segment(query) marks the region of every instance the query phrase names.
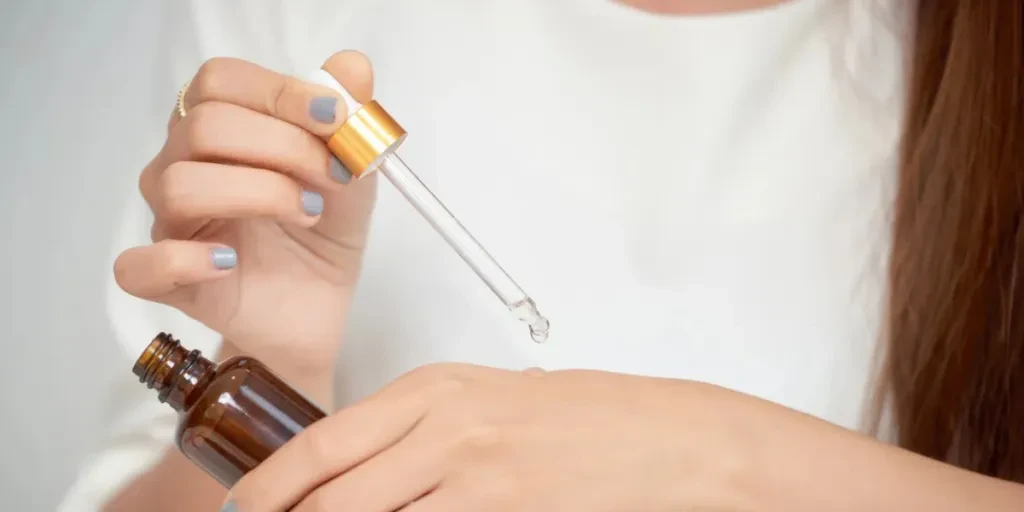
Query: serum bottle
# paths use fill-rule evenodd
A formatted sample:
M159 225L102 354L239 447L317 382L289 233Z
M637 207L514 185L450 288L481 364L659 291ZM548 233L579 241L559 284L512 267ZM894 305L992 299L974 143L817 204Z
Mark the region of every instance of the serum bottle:
M302 430L327 414L284 382L259 361L248 357L235 357L217 364L204 357L198 350L188 350L169 334L161 333L149 345L134 364L133 373L146 385L157 392L158 399L178 412L180 417L175 438L176 444L186 457L228 488Z

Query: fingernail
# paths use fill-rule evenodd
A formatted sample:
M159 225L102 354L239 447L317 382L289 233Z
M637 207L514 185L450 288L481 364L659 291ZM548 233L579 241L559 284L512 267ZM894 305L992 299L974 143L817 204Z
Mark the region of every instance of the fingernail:
M338 100L336 97L327 96L313 98L310 104L310 116L321 123L330 124L335 122L336 116L336 108Z
M236 505L233 501L228 501L230 502L225 503L221 509L220 508L220 512L238 512L238 509Z
M342 164L338 158L332 155L330 159L330 173L332 178L339 183L346 184L350 183L353 176L351 172Z
M234 268L237 264L237 253L233 248L225 247L211 249L211 258L214 265L217 269L224 270Z
M320 215L323 211L324 207L324 201L322 195L316 192L310 191L303 191L301 199L303 208L306 214L312 216Z

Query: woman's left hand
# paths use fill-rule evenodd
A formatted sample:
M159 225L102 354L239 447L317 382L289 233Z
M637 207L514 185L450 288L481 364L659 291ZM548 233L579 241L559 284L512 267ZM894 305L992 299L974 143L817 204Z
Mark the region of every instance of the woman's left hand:
M316 511L376 512L429 512L546 510L592 512L630 510L738 510L742 494L736 487L745 464L737 433L749 429L747 399L723 389L699 383L590 371L508 371L475 366L442 364L423 367L404 376L376 394L309 427L240 481L230 495L237 512Z

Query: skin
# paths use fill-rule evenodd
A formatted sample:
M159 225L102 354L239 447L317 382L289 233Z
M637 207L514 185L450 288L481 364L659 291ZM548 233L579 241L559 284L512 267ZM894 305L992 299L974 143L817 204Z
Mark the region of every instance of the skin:
M106 511L231 510L246 512L344 510L353 512L507 510L611 511L626 510L794 511L1017 510L1024 499L1023 488L941 464L768 402L707 384L602 372L529 370L520 372L466 365L430 365L407 374L360 403L342 409L304 431L236 485L230 495L173 449L155 467L131 482L107 505ZM374 178L343 184L331 179L331 158L323 142L345 117L341 101L333 123L311 114L310 105L335 93L238 60L214 59L199 69L186 97L187 117L170 116L166 145L140 175L140 190L154 211L153 244L126 250L114 263L118 283L128 293L180 309L225 336L221 358L241 353L257 357L326 409L333 410L333 366L343 335L343 319L357 277L376 185ZM691 15L769 7L781 0L622 0L638 9L665 15ZM323 66L362 102L372 97L372 69L363 55L347 51L332 56ZM238 266L218 270L210 256L212 248L235 248ZM302 191L321 194L323 213L310 216L303 208Z
M411 372L363 402L343 410L305 430L238 483L225 510L247 512L293 511L428 512L556 510L569 512L674 511L690 510L759 512L826 511L1018 511L1024 497L1023 487L952 468L764 401L707 384L591 371L518 372L466 365L433 365Z
M174 307L224 335L219 360L243 353L267 362L277 373L327 410L333 410L333 373L344 326L344 318L358 273L376 188L375 177L343 184L332 178L331 156L324 142L346 118L345 105L334 91L290 78L245 61L215 58L199 68L185 97L186 117L170 114L166 144L140 174L139 190L154 212L153 243L124 251L115 261L114 274L121 288L135 296ZM227 492L175 450L163 457L154 468L126 486L106 507L107 511L168 510L217 510ZM360 102L372 97L373 76L369 61L359 52L339 52L322 65ZM323 96L339 99L334 123L323 123L314 118L309 106ZM235 268L218 269L210 253L215 248L234 248L239 257ZM321 215L309 215L303 208L303 190L321 194L324 207Z

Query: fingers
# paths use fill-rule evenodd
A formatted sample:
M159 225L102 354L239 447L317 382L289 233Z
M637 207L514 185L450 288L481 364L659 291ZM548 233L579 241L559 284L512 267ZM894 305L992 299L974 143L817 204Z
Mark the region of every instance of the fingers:
M181 161L173 164L160 175L157 193L150 202L156 220L154 234L155 241L166 238L189 239L209 221L223 219L266 218L304 227L314 226L324 210L324 200L319 193L303 189L296 181L282 174L267 170L240 166L202 162Z
M426 390L402 396L369 402L344 410L314 424L287 443L237 484L230 493L240 510L267 511L287 510L322 483L373 456L402 439L412 429L426 409Z
M466 377L481 372L462 365L436 365L411 372L364 401L314 424L296 436L241 480L230 492L239 510L254 512L286 510L322 484L368 460L399 442L413 430L437 397L460 389Z
M151 300L160 299L185 286L216 280L227 276L237 264L237 255L233 249L222 245L193 241L167 240L155 244L129 249L120 254L114 265L114 273L116 281L121 288L133 296Z
M250 62L231 58L214 58L203 64L190 83L183 99L186 116L182 119L175 110L171 117L168 142L161 154L146 170L140 184L144 194L156 175L165 167L178 160L226 161L291 173L307 183L330 190L337 182L348 183L352 177L327 150L324 140L340 128L349 113L339 94L329 88L277 73ZM372 68L367 58L357 51L342 51L331 56L323 65L358 101L367 102L372 97L373 77Z
M367 512L392 512L426 494L438 485L443 474L442 465L449 448L435 442L421 430L417 430L387 450L315 490L293 508L291 512L316 512L322 510L345 510Z
M341 51L331 56L321 68L331 74L359 103L366 103L372 100L374 80L372 66L368 58L359 52L353 51Z
M218 102L231 103L293 124L321 137L328 137L335 132L350 114L338 93L328 88L275 72L248 61L225 57L216 57L205 62L191 80L183 98L183 106L187 117L196 106L206 102ZM372 99L373 81L372 66L367 57L360 52L348 50L335 53L322 66L358 101L365 103ZM168 125L169 132L181 119L175 107Z
M351 176L330 153L325 144L315 136L293 125L228 103L207 103L198 107L175 128L158 156L142 173L140 184L143 194L151 193L160 173L175 162L188 161L223 162L275 170L322 190L337 190L350 181Z
M328 88L275 72L248 61L231 58L213 58L204 63L193 78L183 99L187 118L197 106L207 102L230 103L264 115L276 118L325 138L336 131L348 116L345 103L336 92ZM172 130L177 121L172 119Z
M183 98L185 118L173 114L170 133L163 149L143 171L139 181L140 192L155 211L169 212L168 220L193 220L171 226L154 225L154 241L175 233L192 234L208 220L195 218L196 203L177 205L167 197L186 198L190 201L208 199L203 190L181 188L165 191L164 182L177 183L162 176L170 169L180 169L183 162L208 163L268 170L288 175L303 188L332 193L331 198L342 199L355 195L355 201L334 201L340 205L337 217L321 227L323 232L343 235L353 219L362 219L373 206L372 180L348 194L343 192L353 177L328 150L323 139L336 131L348 115L345 103L335 91L274 72L250 62L229 58L215 58L205 63L194 77ZM345 51L334 54L323 66L359 101L368 101L372 97L373 75L369 60L359 52ZM305 217L292 215L294 208L267 212L268 203L253 203L248 206L257 213L283 214L287 218L307 226ZM322 197L310 192L300 196L306 206L324 203ZM244 205L229 204L218 213L230 215ZM353 233L353 247L362 239L361 233ZM281 190L268 190L263 196L270 196ZM217 182L219 177L212 177L206 181Z

